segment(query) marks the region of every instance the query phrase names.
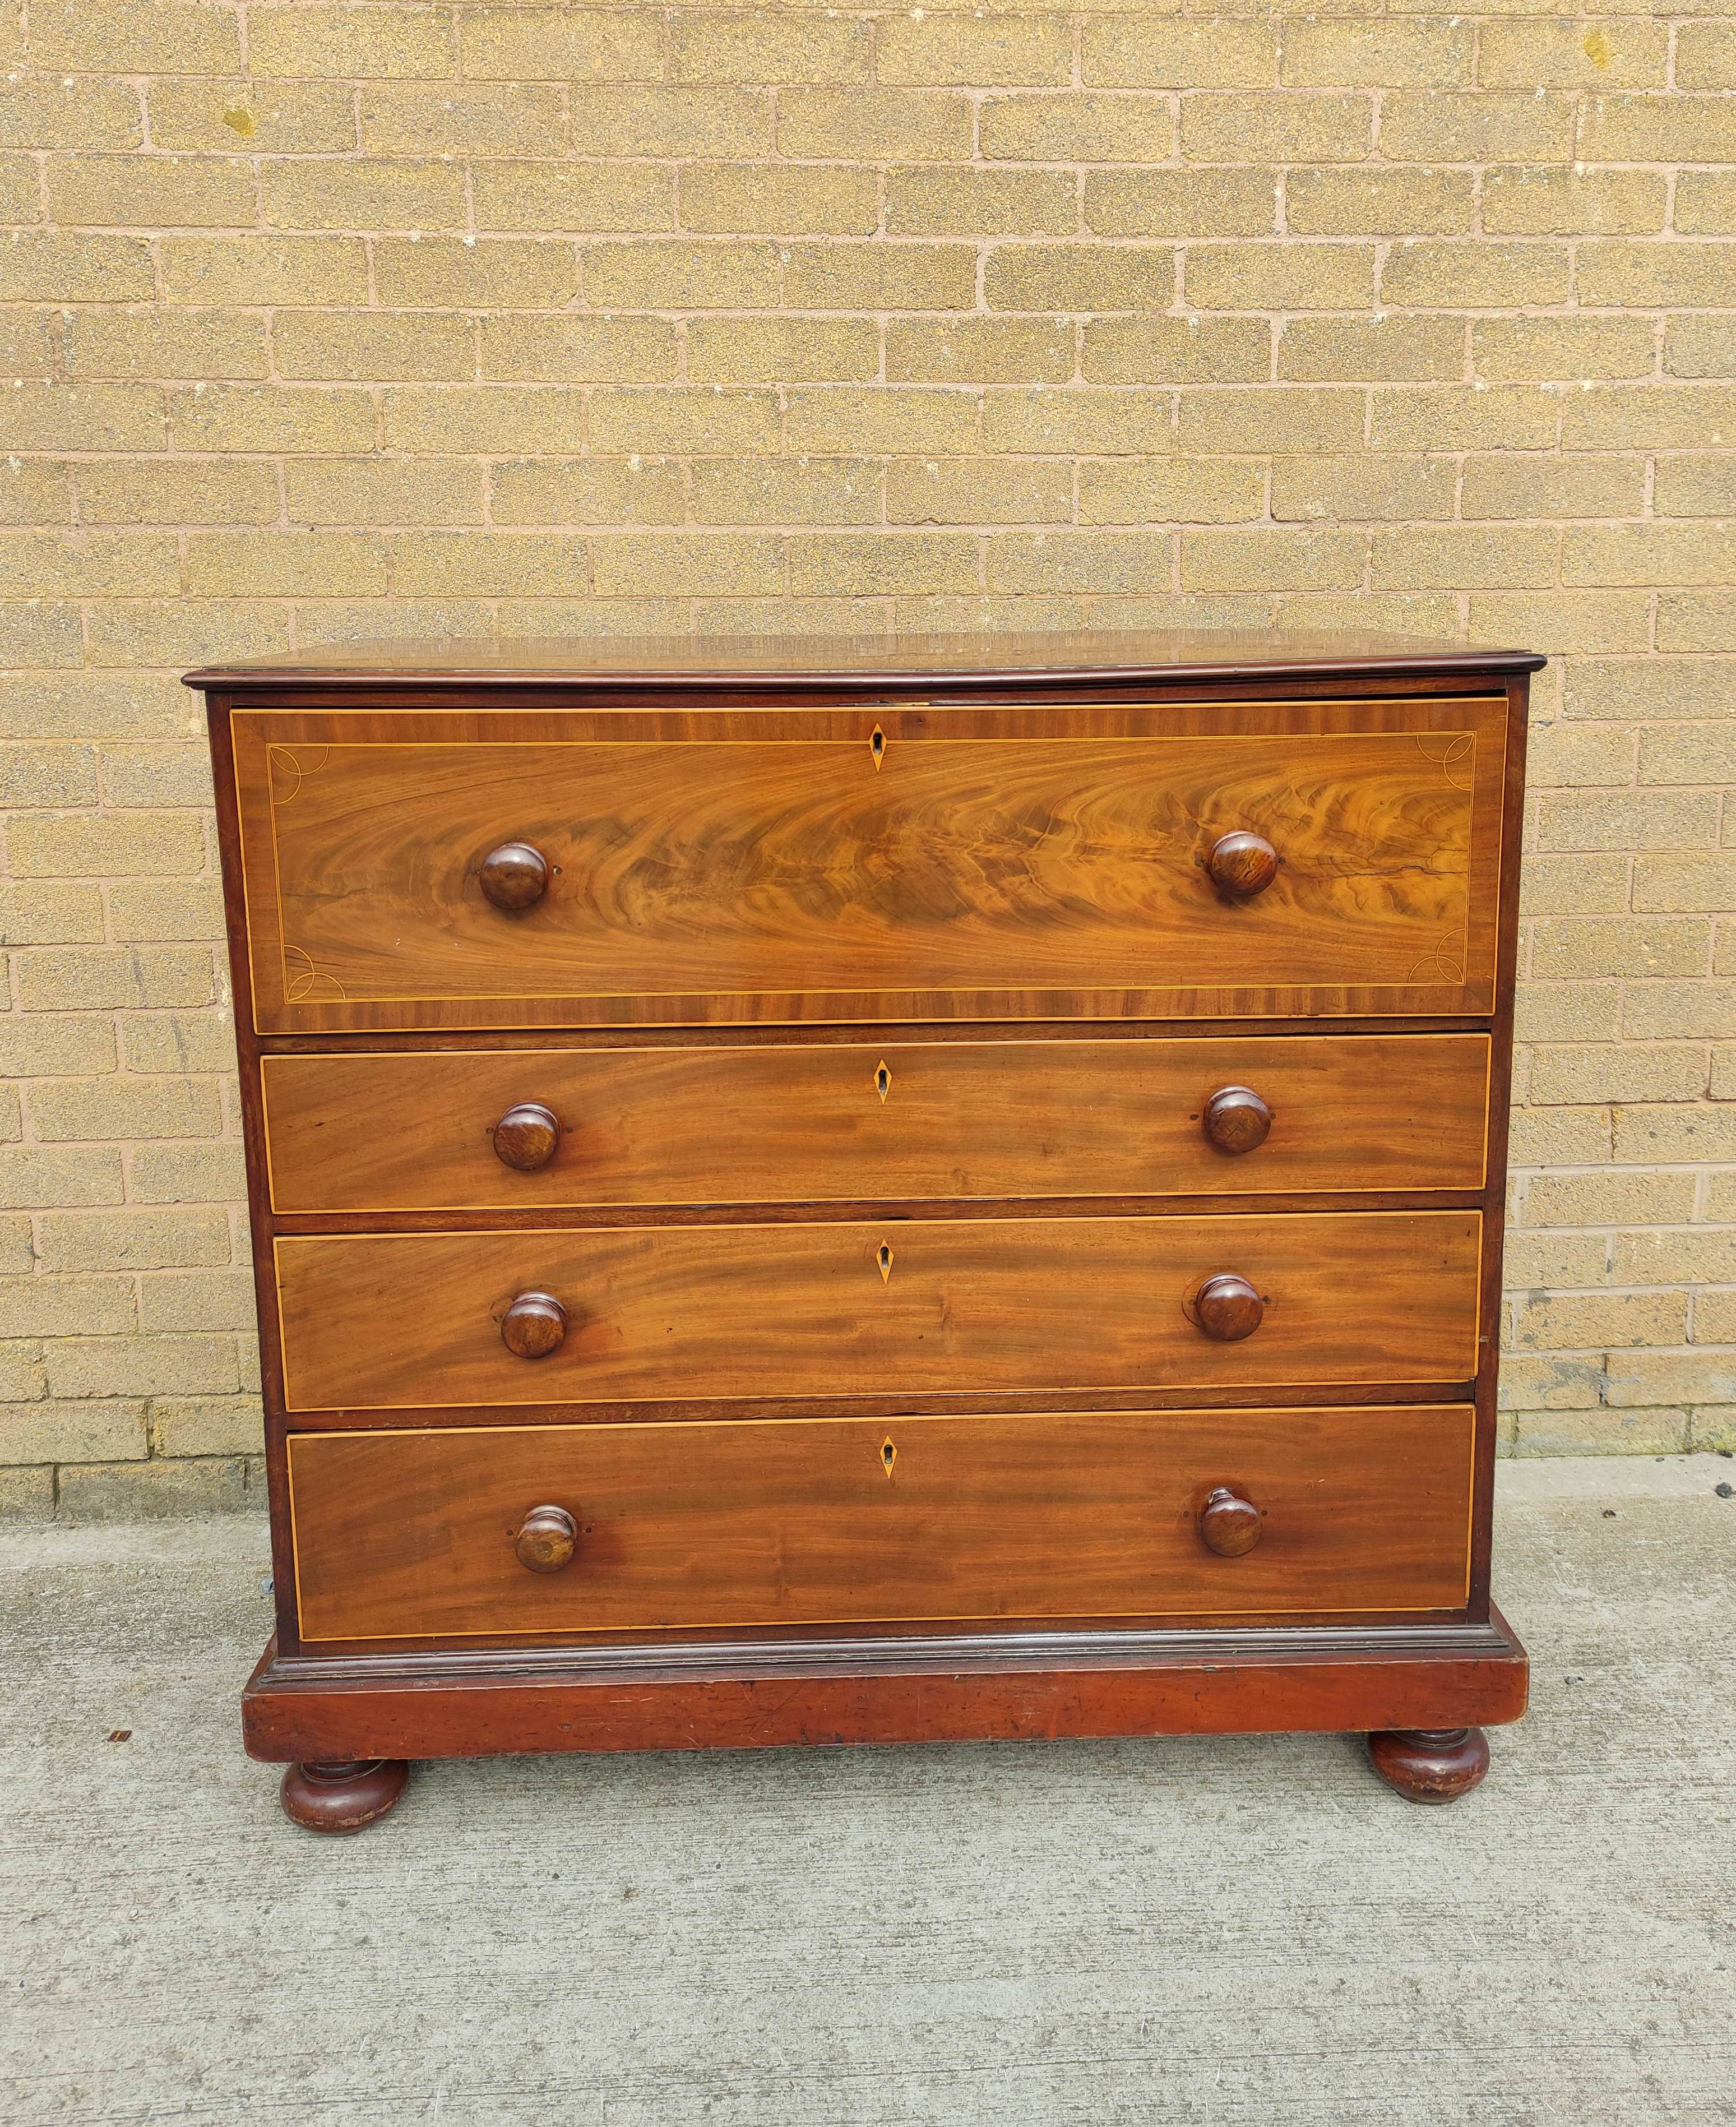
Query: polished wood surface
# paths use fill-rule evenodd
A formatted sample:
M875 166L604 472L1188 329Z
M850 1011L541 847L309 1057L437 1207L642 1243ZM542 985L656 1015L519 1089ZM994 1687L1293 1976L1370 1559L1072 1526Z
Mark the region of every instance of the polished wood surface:
M1210 1492L1199 1512L1197 1525L1201 1539L1213 1553L1227 1557L1243 1557L1258 1542L1264 1527L1261 1509L1227 1486L1218 1486Z
M1454 646L1216 637L340 648L208 680L261 1320L279 1641L246 1695L249 1748L319 1767L416 1755L1317 1727L1424 1739L1517 1716L1525 1658L1488 1604L1500 1240L1526 685L1536 657ZM1462 1577L1445 1608L1163 1613L1157 1625L1012 1618L367 1637L304 1649L291 1540L289 1438L341 1442L394 1422L410 1433L730 1433L859 1422L874 1433L882 1489L906 1481L912 1424L1187 1419L1232 1448L1257 1405L1362 1424L1398 1398L1407 1427L1453 1413L1471 1432ZM582 763L636 749L707 763L575 805L573 779L523 793L478 777L454 907L452 784L433 772L392 818L386 750ZM590 1499L551 1485L514 1497L494 1541L520 1592L583 1586ZM1196 1570L1270 1570L1259 1471L1224 1459L1175 1511ZM483 1249L485 1321L458 1329L480 1276L392 1258L277 1288L280 1254L422 1245ZM1459 931L1398 980L1323 979L1307 955L1353 956L1445 907ZM1384 1492L1363 1555L1402 1551L1409 1511L1392 1435L1378 1432L1351 1459ZM1308 1361L1289 1356L1298 1310L1241 1244L1308 1241ZM515 1357L499 1334L513 1301L541 1293L572 1325L542 1357ZM1243 1277L1261 1314L1246 1338L1216 1343L1197 1321L1202 1289ZM1103 1323L1119 1386L1028 1385L1096 1356L1064 1316ZM484 891L514 841L542 862L542 897L502 909ZM1448 794L1346 770L1402 741ZM1192 1254L1098 1245L1102 1230L1165 1227L1202 1244ZM1421 866L1394 882L1371 826L1384 808ZM1207 765L1114 779L1110 754L1175 762L1178 742ZM769 769L737 803L712 763L750 754ZM1030 1563L1059 1577L1041 1512L1020 1511ZM366 755L376 787L319 799L321 784ZM569 955L589 892L603 911L589 964ZM327 924L362 983L314 959ZM702 955L717 945L695 989L656 987ZM457 994L421 995L449 960L464 971ZM368 1532L389 1562L400 1522L385 1511ZM609 959L627 968L619 991L581 988ZM1177 1273L1158 1310L1146 1290L1154 1268ZM1252 1528L1259 1540L1238 1558L1210 1547ZM986 765L948 781L943 751ZM330 1402L297 1403L306 1366ZM804 767L851 759L857 782ZM729 837L754 837L745 883ZM1202 973L1202 934L1230 941ZM1256 871L1226 874L1235 836Z
M271 1054L262 1064L272 1201L278 1215L732 1203L928 1201L1433 1189L1474 1191L1483 1186L1489 1047L1480 1034L1151 1040L793 1042L759 1046ZM516 1125L511 1143L526 1151L501 1164L504 1119L529 1113L558 1118L559 1137Z
M982 1630L947 1636L725 1642L463 1651L375 1656L291 1655L269 1645L243 1694L243 1731L250 1755L265 1760L363 1751L416 1757L469 1757L508 1751L597 1752L1180 1735L1391 1731L1426 1721L1490 1724L1518 1720L1526 1710L1528 1669L1523 1648L1496 1611L1487 1623L1120 1632Z
M1196 1324L1208 1336L1219 1343L1239 1343L1251 1336L1262 1325L1265 1300L1255 1283L1237 1272L1215 1272L1200 1282L1193 1296L1190 1313Z
M498 736L469 717L239 714L234 721L253 934L253 1006L263 1030L1008 1017L1099 1018L1478 1011L1491 1002L1504 701L1074 708L1056 733L1052 712L885 706L854 713L689 716L684 735L626 736L631 720L575 714ZM504 845L532 843L550 869L547 892L516 912L491 904L480 870ZM1254 830L1278 852L1272 883L1251 898L1219 890L1209 864L1223 836Z
M569 1323L567 1310L560 1300L546 1291L534 1291L516 1294L499 1316L500 1341L517 1359L534 1360L546 1357L557 1349L566 1336Z
M1418 1803L1440 1805L1455 1801L1481 1783L1488 1769L1490 1756L1488 1741L1479 1727L1468 1727L1442 1731L1372 1732L1368 1739L1370 1760L1379 1777L1407 1799Z
M546 1504L531 1508L516 1532L513 1541L513 1551L521 1566L542 1575L560 1571L570 1565L578 1548L579 1532L574 1515L563 1507Z
M896 1221L278 1238L277 1253L287 1408L305 1409L785 1397L1273 1383L1466 1381L1476 1372L1479 1215L1458 1211L1248 1217ZM1242 1342L1218 1343L1186 1310L1204 1281L1223 1273L1251 1282L1264 1319ZM565 1337L532 1364L504 1346L502 1319L528 1288L552 1299L565 1316Z
M1101 631L815 637L535 638L422 639L362 642L205 668L187 675L188 686L211 690L304 682L376 690L393 680L468 688L476 681L561 684L576 689L631 681L673 681L685 689L735 687L745 679L832 682L849 689L921 677L934 684L1006 680L1186 680L1212 677L1491 674L1535 671L1546 661L1532 652L1409 637L1260 629L1256 631Z
M354 1835L386 1814L401 1798L407 1783L409 1766L404 1760L354 1759L291 1764L280 1785L280 1802L285 1815L300 1828L328 1836Z
M1278 875L1280 860L1272 844L1259 835L1239 831L1220 836L1213 845L1205 860L1207 871L1219 892L1232 899L1246 900L1268 889Z
M546 1167L559 1148L561 1126L558 1117L544 1102L517 1102L503 1114L489 1135L494 1156L506 1167L519 1173L532 1173ZM393 1135L387 1142L400 1144L402 1140Z
M1497 842L1501 888L1497 931L1494 1007L1489 1020L1492 1060L1488 1120L1488 1177L1484 1200L1486 1227L1478 1308L1484 1330L1476 1390L1478 1410L1478 1471L1473 1495L1472 1602L1474 1615L1490 1614L1495 1465L1502 1430L1500 1375L1504 1324L1503 1254L1514 1056L1515 1009L1520 924L1521 846L1526 827L1526 780L1529 713L1528 680L1516 675L1507 679L1510 706L1504 767L1505 782ZM1390 1725L1449 1727L1448 1722Z
M1451 1609L1464 1601L1473 1414L1450 1408L1243 1413L1229 1438L1215 1414L1182 1414L529 1428L291 1436L290 1449L299 1604L308 1641L915 1620ZM526 1501L570 1498L581 1546L570 1571L527 1575L513 1549ZM1258 1549L1220 1556L1197 1533L1203 1502L1224 1480L1258 1505L1263 1522ZM388 1503L395 1524L389 1549L364 1540Z
M497 909L511 913L527 908L544 897L551 878L550 866L539 850L523 842L512 841L494 849L481 860L476 869L476 883L485 899Z
M1265 1098L1249 1087L1232 1086L1219 1088L1208 1098L1202 1116L1202 1130L1206 1140L1219 1152L1235 1157L1259 1149L1270 1135L1273 1113ZM1407 1055L1403 1049L1390 1051L1395 1065Z

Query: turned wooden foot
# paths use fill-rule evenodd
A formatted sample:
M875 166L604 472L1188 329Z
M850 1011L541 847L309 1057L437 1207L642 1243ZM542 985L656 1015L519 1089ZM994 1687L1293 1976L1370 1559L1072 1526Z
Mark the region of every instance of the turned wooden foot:
M1377 1774L1396 1791L1414 1803L1442 1804L1458 1799L1483 1781L1489 1765L1489 1749L1483 1730L1469 1727L1438 1731L1382 1731L1368 1736L1369 1758Z
M329 1835L356 1833L386 1814L395 1805L405 1787L409 1769L407 1761L383 1760L293 1764L286 1768L280 1789L282 1808L291 1821L307 1830Z

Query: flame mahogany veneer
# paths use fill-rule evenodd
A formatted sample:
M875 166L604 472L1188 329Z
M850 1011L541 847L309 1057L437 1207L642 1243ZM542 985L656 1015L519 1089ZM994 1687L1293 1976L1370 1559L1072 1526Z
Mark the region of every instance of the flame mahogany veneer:
M293 1434L290 1454L300 1613L305 1634L324 1643L796 1627L892 1627L982 1621L1330 1613L1388 1607L1451 1611L1467 1595L1473 1411L1459 1405L1338 1410L1237 1411L1229 1438L1221 1413L1187 1412L567 1425ZM551 1523L571 1537L554 1572L540 1558ZM567 1500L571 1509L523 1508L531 1497ZM1243 1540L1226 1551L1225 1530L1240 1518ZM1239 1518L1229 1488L1244 1488Z
M1483 1776L1483 1727L1523 1712L1526 1658L1489 1600L1489 1523L1518 845L1529 653L1347 639L1096 635L828 642L383 645L205 672L230 935L265 1382L278 1629L243 1700L248 1750L289 1765L284 1807L311 1830L353 1831L393 1806L409 1758L488 1753L1311 1729L1372 1733L1376 1769L1412 1799L1450 1799Z

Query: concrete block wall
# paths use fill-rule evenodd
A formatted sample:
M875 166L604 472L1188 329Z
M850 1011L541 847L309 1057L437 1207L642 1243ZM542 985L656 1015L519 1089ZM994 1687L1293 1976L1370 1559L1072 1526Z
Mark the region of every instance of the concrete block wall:
M4 0L0 40L0 771L6 808L0 1110L0 1501L24 1514L158 1511L258 1499L258 1417L207 770L184 666L372 634L1295 624L1523 641L1558 659L1540 689L1530 807L1507 1371L1509 1450L1652 1452L1736 1442L1736 20L1684 3L1578 17L1525 4L1067 7L1029 0L899 8Z

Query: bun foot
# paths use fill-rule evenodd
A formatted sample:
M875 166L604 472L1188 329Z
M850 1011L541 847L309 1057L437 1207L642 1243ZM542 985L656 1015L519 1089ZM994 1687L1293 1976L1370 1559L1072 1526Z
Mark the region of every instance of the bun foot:
M327 1835L346 1835L358 1831L388 1813L404 1792L409 1766L404 1760L356 1760L290 1765L285 1771L281 1788L281 1807L291 1821L304 1829Z
M1382 1731L1368 1736L1369 1757L1377 1775L1407 1799L1419 1803L1445 1804L1459 1798L1483 1781L1489 1765L1489 1749L1483 1730L1469 1727L1439 1731Z

